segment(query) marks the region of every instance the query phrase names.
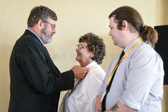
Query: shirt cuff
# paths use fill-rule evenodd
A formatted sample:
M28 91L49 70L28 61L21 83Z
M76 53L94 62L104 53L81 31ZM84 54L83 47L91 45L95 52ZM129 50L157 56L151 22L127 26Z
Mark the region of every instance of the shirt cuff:
M123 104L131 108L136 110L140 110L141 106L141 103L137 101L137 99L133 97L135 96L132 96L132 94L128 92L125 91L120 100L119 101Z

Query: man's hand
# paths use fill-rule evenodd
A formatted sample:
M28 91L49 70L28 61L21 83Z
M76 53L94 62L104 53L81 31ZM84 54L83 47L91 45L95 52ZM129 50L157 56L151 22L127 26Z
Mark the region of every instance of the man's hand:
M102 112L102 108L101 97L103 96L99 95L98 95L96 99L95 108L95 112Z
M88 72L88 68L79 66L75 66L71 69L74 73L74 75L76 79L83 79L86 75Z

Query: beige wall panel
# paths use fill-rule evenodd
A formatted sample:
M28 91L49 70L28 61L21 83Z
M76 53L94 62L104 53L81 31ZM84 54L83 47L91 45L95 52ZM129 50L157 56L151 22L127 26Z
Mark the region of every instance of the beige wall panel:
M53 36L53 40L52 43L48 44L47 47L55 64L57 65L61 72L65 71L69 69L75 65L79 63L75 61L76 54L75 49L78 42L79 37L88 32L92 32L102 37L105 43L106 47L106 56L101 66L102 66L105 71L107 71L109 64L112 59L116 54L120 53L121 49L113 45L111 38L108 35L109 30L108 25L109 24L108 15L115 9L120 6L127 5L131 6L137 9L141 14L144 20L145 24L153 26L168 23L167 4L168 4L167 0L160 0L162 1L154 0L29 0L25 1L21 0L0 0L0 51L1 51L0 56L0 112L7 112L9 101L9 94L10 96L9 89L10 82L9 71L9 60L12 48L16 40L22 35L24 31L27 27L27 19L30 11L34 6L39 5L43 5L47 6L56 12L58 17L57 25L56 30L57 33ZM164 104L163 106L165 111L165 105L168 101L164 100ZM161 7L164 6L164 8Z

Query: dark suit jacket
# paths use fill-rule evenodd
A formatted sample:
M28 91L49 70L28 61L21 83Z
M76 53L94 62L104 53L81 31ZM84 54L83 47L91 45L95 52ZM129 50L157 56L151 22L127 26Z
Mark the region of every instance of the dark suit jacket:
M73 88L74 80L74 74L72 70L62 73L60 73L60 72L54 64L47 50L33 33L28 30L26 30L24 34L18 39L14 46L10 59L10 97L9 112L57 112L58 103L60 94L60 91L64 90L71 89Z

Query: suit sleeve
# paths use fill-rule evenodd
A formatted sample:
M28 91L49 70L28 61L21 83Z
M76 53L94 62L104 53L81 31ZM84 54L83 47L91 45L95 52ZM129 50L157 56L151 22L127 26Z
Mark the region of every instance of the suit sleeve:
M36 89L40 92L46 94L58 91L70 89L73 87L74 81L74 74L72 70L68 71L61 74L52 61L48 54L41 50L39 50L38 46L32 43L29 45L28 45L24 51L21 56L21 63L23 67L22 69L23 69L25 76L26 77L28 82Z

